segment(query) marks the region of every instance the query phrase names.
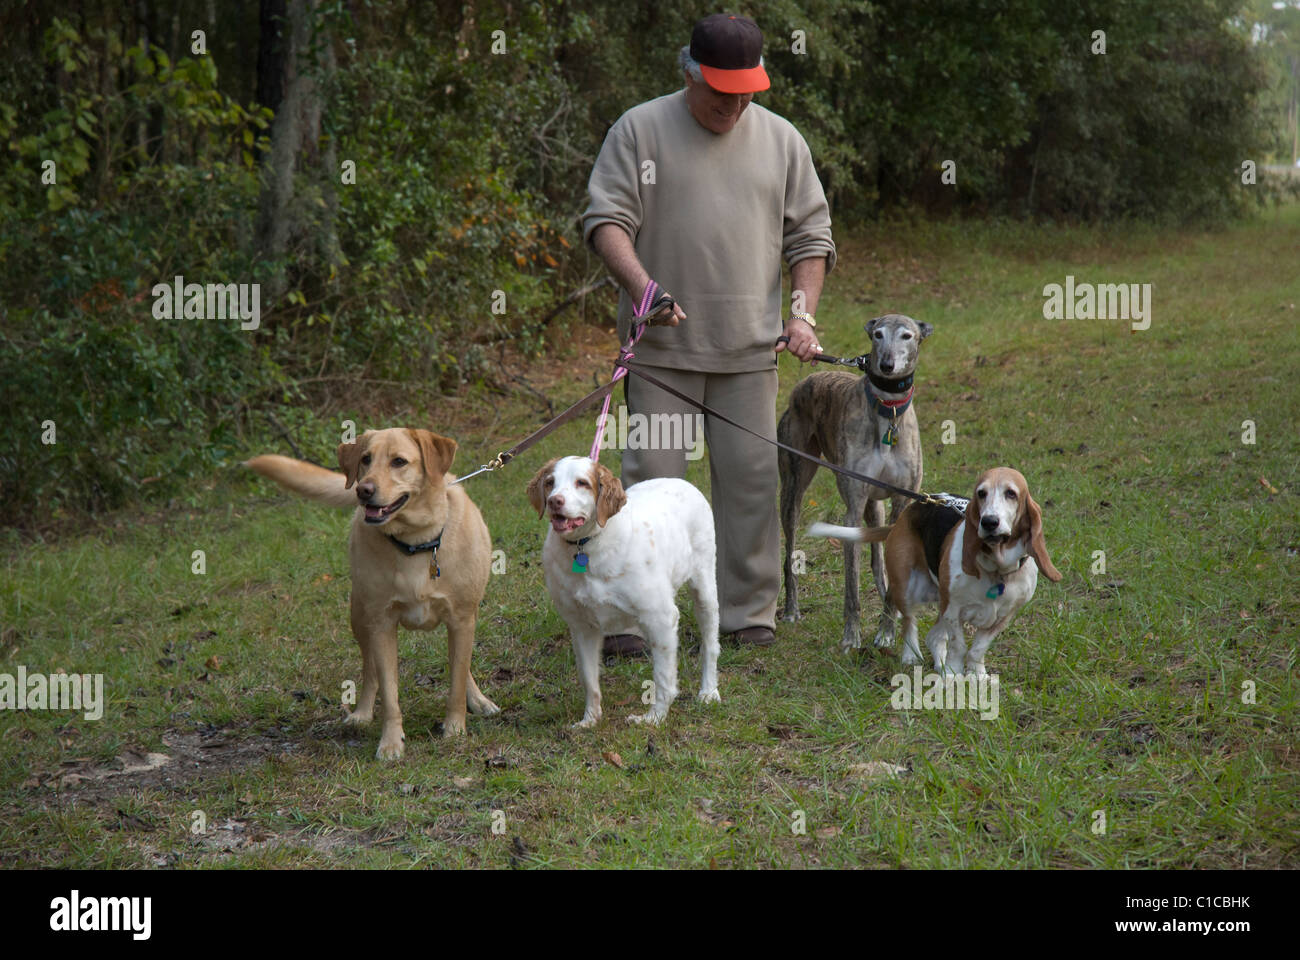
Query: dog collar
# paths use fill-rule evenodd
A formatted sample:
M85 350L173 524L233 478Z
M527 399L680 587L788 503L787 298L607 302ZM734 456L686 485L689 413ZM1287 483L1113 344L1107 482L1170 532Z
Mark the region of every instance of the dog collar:
M1025 554L1018 560L1015 570L1010 571L1003 573L995 568L991 573L995 580L994 585L989 588L986 592L987 599L995 599L1004 593L1006 585L1005 583L1006 577L1021 570L1029 557L1029 554Z
M901 393L912 388L914 381L914 373L902 378L892 379L883 377L871 371L865 362L863 368L869 381L880 390L889 393ZM869 360L869 355L865 359Z
M881 441L885 445L892 446L896 444L898 439L898 418L906 412L910 405L914 392L914 387L907 388L906 396L896 401L886 401L879 397L868 384L866 391L870 407L875 414L889 421L885 434Z
M575 556L572 568L572 572L579 573L586 573L589 559L588 555L580 548L593 538L589 536L570 543L572 543L578 547L579 551Z
M388 539L398 548L409 556L413 556L421 552L431 552L430 562L436 578L440 576L440 569L436 560L436 553L445 529L432 540L418 544L409 544L389 534Z

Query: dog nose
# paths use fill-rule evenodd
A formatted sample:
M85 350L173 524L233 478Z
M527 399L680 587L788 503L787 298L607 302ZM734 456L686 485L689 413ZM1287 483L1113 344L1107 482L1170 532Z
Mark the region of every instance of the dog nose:
M983 516L981 519L981 526L986 532L991 532L997 529L1000 524L999 518L995 516Z
M886 374L891 373L894 368L893 360L888 360L882 359L879 365L881 372Z
M556 494L547 499L547 503L554 511L562 508L565 502L563 496Z
M359 502L367 503L374 497L376 490L375 484L371 482L364 482L356 484L356 491Z

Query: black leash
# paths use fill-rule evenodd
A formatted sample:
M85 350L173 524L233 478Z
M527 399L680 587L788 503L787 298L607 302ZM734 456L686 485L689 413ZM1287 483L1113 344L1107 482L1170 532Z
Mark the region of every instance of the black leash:
M946 505L944 501L930 495L909 490L837 465L771 438L767 438L704 404L666 384L646 372L638 364L627 364L627 370L678 399L690 404L703 412L735 427L755 437L832 471L858 481L870 484L921 503Z

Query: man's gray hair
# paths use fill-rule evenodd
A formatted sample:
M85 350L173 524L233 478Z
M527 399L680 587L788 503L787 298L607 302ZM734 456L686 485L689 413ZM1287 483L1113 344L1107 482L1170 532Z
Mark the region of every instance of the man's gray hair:
M689 44L680 48L678 59L679 66L696 82L704 83L702 73L699 62L691 56Z

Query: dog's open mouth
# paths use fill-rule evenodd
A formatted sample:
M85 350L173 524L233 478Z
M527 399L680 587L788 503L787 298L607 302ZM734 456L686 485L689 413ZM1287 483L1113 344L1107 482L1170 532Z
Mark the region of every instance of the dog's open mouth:
M989 544L1003 545L1011 539L1010 534L993 534L984 537L985 542Z
M387 506L368 504L364 505L365 515L365 522L369 524L382 524L400 509L409 498L409 494L405 494Z
M563 534L577 529L583 526L586 522L587 518L582 516L572 517L564 517L552 513L551 520L552 529L558 533Z

